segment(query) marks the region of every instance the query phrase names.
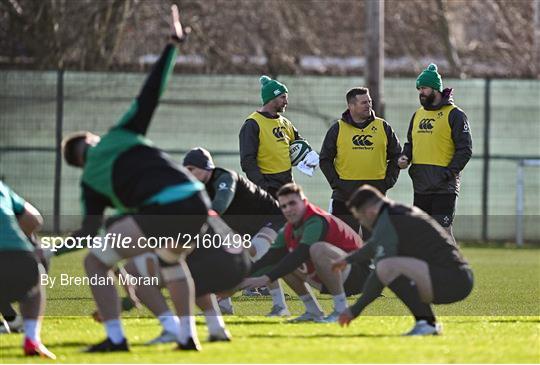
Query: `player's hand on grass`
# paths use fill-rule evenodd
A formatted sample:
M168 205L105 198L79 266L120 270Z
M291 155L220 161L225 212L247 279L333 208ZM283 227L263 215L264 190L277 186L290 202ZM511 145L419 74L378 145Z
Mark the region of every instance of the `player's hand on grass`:
M397 162L400 169L404 169L408 167L409 165L409 160L407 156L403 155L399 157Z
M346 260L338 260L340 261L335 261L332 265L332 271L337 273L338 272L342 271L346 268L348 264Z
M338 322L340 326L344 327L349 326L350 323L354 318L349 309L348 307L346 310L341 313L338 319Z
M255 277L251 278L244 279L244 280L241 285L242 287L246 289L251 288L255 288L267 285L270 281L268 277L269 276L264 275L264 276Z
M172 41L178 44L184 42L188 35L191 31L191 27L182 27L180 20L178 7L175 3L171 7L172 22L171 25L172 30L171 37Z

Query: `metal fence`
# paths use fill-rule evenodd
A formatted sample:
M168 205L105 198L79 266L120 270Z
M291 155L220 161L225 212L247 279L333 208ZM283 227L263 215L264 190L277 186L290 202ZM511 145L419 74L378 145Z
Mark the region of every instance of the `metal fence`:
M92 73L70 72L0 71L0 178L38 207L46 216L46 231L69 231L79 224L79 171L62 164L59 148L61 137L70 132L87 129L102 134L123 114L143 83L145 75L137 73ZM445 86L455 88L455 102L468 115L473 136L473 157L464 171L462 189L458 202L455 229L457 239L480 240L513 240L516 234L516 180L519 160L540 158L540 80L496 80L474 79L464 80L444 79ZM187 150L195 146L204 146L214 153L218 165L240 171L238 148L238 132L245 118L260 105L258 76L174 75L150 126L149 138L179 161ZM346 109L345 94L350 87L363 85L363 79L350 77L282 76L280 80L289 87L289 104L286 115L315 148L319 150L328 126ZM412 114L419 106L413 78L387 78L384 82L386 119L393 127L402 143L406 140L406 131ZM525 240L540 242L540 168L524 166L523 179L523 236ZM321 172L317 171L312 179L295 172L295 179L303 185L310 200L326 208L332 191ZM402 171L397 184L389 193L390 198L407 203L412 203L412 185L406 171Z

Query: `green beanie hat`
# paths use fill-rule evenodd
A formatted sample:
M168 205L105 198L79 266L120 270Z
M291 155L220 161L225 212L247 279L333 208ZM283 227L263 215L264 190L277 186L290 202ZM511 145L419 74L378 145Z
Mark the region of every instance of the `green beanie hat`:
M432 63L424 70L423 70L416 80L416 87L417 89L422 86L431 88L440 92L443 90L442 79L440 75L437 71L437 64Z
M261 84L261 98L264 105L273 99L285 93L288 93L288 90L286 86L276 80L274 80L264 74L259 80Z

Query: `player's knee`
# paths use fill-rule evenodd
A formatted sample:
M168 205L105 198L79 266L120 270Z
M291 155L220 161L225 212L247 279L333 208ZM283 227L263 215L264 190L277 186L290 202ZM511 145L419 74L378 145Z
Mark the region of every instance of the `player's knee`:
M90 252L86 259L90 260L89 263L92 263L94 259L97 262L96 265L99 266L98 262L108 268L114 267L118 262L122 260L122 257L112 248L110 248L103 250L97 247L95 247L90 250ZM92 260L89 256L93 256Z
M251 247L255 249L255 253L252 257L253 262L257 261L268 252L270 246L273 241L271 237L267 234L263 232L259 232L251 239Z
M160 261L162 262L170 265L177 264L183 256L183 254L178 252L175 252L169 249L165 248L159 248L154 251L157 256L158 256Z
M310 246L309 252L312 259L312 260L316 260L322 257L327 250L327 243L323 242L316 242Z
M136 272L141 276L146 277L153 277L158 272L159 266L158 258L155 254L151 253L145 253L134 258L129 264L134 270Z

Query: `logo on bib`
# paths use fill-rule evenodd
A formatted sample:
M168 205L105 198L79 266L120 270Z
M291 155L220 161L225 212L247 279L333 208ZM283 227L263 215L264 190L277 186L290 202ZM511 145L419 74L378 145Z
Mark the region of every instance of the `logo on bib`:
M283 130L285 130L285 127L274 127L272 131L273 134L276 138L281 139L285 137Z
M433 127L432 123L435 122L435 119L423 119L420 121L419 128L421 130L429 130L433 129Z
M369 139L373 137L372 135L354 135L352 139L352 142L355 146L359 146L357 147L353 147L353 149L365 149L372 150L374 149L373 144L373 142Z

